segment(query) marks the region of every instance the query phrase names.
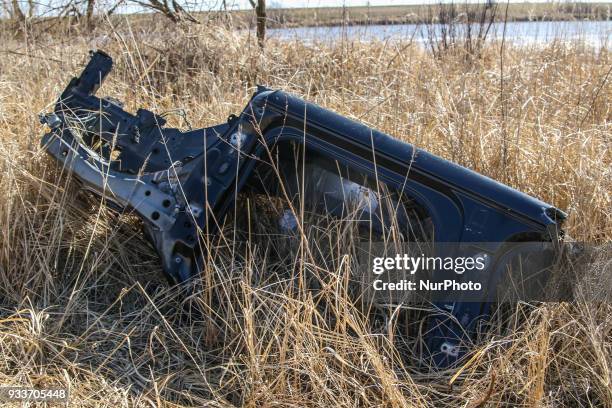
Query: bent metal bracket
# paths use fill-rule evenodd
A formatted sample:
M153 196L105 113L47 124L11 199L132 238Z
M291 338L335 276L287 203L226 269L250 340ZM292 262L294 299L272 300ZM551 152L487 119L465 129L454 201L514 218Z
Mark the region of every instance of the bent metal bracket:
M41 116L41 121L51 129L41 138L44 149L88 190L105 198L106 204L119 211L131 210L141 218L145 233L157 249L164 271L172 282L181 283L199 274L204 260L201 236L214 232L227 211L236 202L238 193L251 189L289 198L301 192L310 195L308 201L318 201L317 207L333 215L343 216L348 200L363 199L365 192L376 192L370 181L382 182L395 193L393 214L362 211L369 219L369 228L381 232L392 217L408 239L461 243L488 242L497 244L484 248L472 248L476 252L485 251L492 260L509 258L504 243L521 241L556 242L562 238L561 224L566 216L559 209L474 172L428 153L380 132L282 91L259 87L243 111L221 125L184 132L166 126L162 116L144 109L128 114L114 98L99 98L94 95L113 67L112 57L97 50L79 77L73 78L56 102L53 112ZM436 305L441 312L430 317L425 343L436 364L442 366L451 364L463 355L465 335L475 330L477 322L489 313L490 302L458 301ZM310 188L298 187L293 181L301 170L317 180ZM284 188L272 188L273 182L252 183L255 173L262 180L270 180L271 173ZM295 228L295 223L285 215L280 222ZM491 286L496 282L495 267L491 267ZM416 218L422 228L414 228Z

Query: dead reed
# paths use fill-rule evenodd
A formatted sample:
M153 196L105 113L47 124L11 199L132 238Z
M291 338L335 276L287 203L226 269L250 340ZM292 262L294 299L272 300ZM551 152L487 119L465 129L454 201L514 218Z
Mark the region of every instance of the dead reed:
M576 240L599 243L609 242L612 236L611 158L610 51L554 42L541 48L488 45L475 60L456 51L435 59L417 45L404 42L340 42L330 45L269 41L264 54L247 34L208 27L189 27L171 32L155 26L146 32L107 26L91 34L38 36L3 40L0 62L0 283L0 384L65 385L71 389L71 406L436 406L585 406L612 407L612 308L606 304L581 303L523 306L512 312L511 324L494 326L488 338L477 346L461 369L425 372L417 370L409 352L418 348L418 338L403 338L401 321L384 311L368 316L353 303L343 278L351 266L337 257L331 262L299 258L299 251L269 262L270 247L263 239L254 245L220 245L193 292L165 286L153 248L142 239L137 222L129 217L119 217L81 194L41 151L37 143L43 130L35 116L49 105L82 64L89 48L100 47L113 55L118 65L101 92L119 98L132 110L141 105L159 111L185 107L193 126L215 125L241 109L258 83L287 90L555 204L571 214L566 230ZM346 244L336 231L307 231L314 253L322 233L331 243L324 253L340 253ZM322 288L314 292L304 283L308 276L316 276ZM225 237L232 238L233 227L228 223Z

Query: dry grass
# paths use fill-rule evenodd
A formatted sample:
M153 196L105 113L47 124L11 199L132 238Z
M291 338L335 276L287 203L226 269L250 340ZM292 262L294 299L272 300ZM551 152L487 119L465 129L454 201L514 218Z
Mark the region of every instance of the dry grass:
M339 7L315 7L292 9L269 9L268 16L271 25L299 27L304 26L326 26L348 24L354 25L361 24L404 24L408 23L419 24L431 22L433 16L437 16L440 8L439 4L429 5L394 5L369 7L365 6L345 8ZM596 20L605 20L609 18L609 3L557 3L553 2L537 3L509 3L508 12L508 21L555 21L591 19ZM251 19L252 13L236 12L236 17L247 21ZM465 3L456 3L462 12L465 11ZM504 20L504 13L498 13L498 20ZM479 7L472 4L468 6L472 11Z
M37 145L43 130L34 116L56 98L70 76L79 70L90 47L101 47L116 57L117 67L101 93L124 99L129 110L142 105L159 111L184 106L193 126L213 125L241 109L258 83L289 90L552 203L570 213L567 232L577 240L605 243L612 237L611 157L610 52L555 43L540 49L505 48L501 70L499 44L491 44L477 61L451 54L435 60L419 47L404 43L338 43L332 46L271 42L262 56L252 38L219 29L193 27L175 31L173 40L161 28L152 34L102 27L97 33L64 39L32 35L20 40L4 39L0 70L0 229L0 384L69 385L72 406L358 406L476 407L481 406L584 406L612 407L612 308L606 304L581 303L523 306L513 313L511 327L495 326L460 371L424 372L416 369L409 352L419 341L401 336L402 322L382 311L376 316L366 315L351 302L343 277L350 266L337 259L327 263L300 262L298 254L288 262L269 263L264 255L266 245L219 248L193 292L166 287L153 248L143 240L135 220L114 215L90 199L85 201ZM324 289L311 292L303 282L314 273Z

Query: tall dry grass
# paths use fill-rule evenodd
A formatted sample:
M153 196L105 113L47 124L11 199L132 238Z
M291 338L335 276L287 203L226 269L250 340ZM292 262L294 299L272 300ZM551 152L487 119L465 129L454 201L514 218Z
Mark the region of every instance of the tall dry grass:
M610 52L556 42L541 48L489 45L476 60L452 52L436 60L418 46L403 42L341 42L329 45L269 41L264 55L249 35L207 27L141 31L105 26L95 33L69 36L31 34L18 39L4 38L0 63L0 229L0 384L70 386L72 406L413 406L458 407L497 406L612 406L612 309L609 305L580 302L573 304L523 305L474 349L461 368L441 371L417 370L412 353L419 348L419 338L402 336L404 313L385 309L369 315L353 304L344 278L350 265L343 261L338 231L311 231L328 237L334 261L304 259L292 247L271 262L266 238L249 245L232 244L233 224L224 226L229 245L221 245L192 291L165 286L153 248L142 237L136 220L109 212L99 202L81 194L37 146L42 131L35 114L46 109L86 60L86 50L97 46L113 54L117 66L101 92L125 100L128 111L143 106L159 111L185 107L193 127L217 124L243 107L257 83L283 88L552 203L570 213L566 231L577 240L604 244L612 238L610 127ZM312 291L304 282L315 274L321 290Z

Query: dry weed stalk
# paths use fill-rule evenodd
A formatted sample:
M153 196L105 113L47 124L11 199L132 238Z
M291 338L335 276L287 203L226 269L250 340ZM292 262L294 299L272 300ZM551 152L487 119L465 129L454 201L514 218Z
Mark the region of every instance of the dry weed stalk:
M92 46L104 48L117 58L117 68L103 91L124 100L129 108L144 105L159 111L185 106L195 127L216 123L243 106L257 82L289 90L489 176L506 179L509 184L569 211L568 233L579 241L606 242L612 237L610 82L602 81L611 62L609 50L557 43L540 48L506 46L504 64L505 124L498 115L500 73L498 47L483 47L480 59L468 61L452 53L436 60L417 46L399 42L341 43L330 46L269 40L263 55L254 40L235 32L200 26L171 34L156 26L147 33L113 27L106 36L70 38L68 43L58 41L60 34L24 41L6 40L3 47L20 53L5 53L0 61L0 213L2 234L0 240L0 384L59 384L70 387L73 406L437 406L612 406L612 308L605 304L553 304L518 308L513 314L515 325L496 325L461 371L429 372L416 371L410 351L418 349L418 339L405 339L401 324L364 313L350 297L343 276L351 266L328 255L342 252L350 243L345 230L303 229L313 255L296 261L296 251L269 260L270 253L278 249L259 237L250 248L234 240L237 229L228 221L202 276L194 291L165 287L153 249L142 239L136 221L107 211L96 200L86 199L42 153L37 144L42 131L34 116L53 100ZM304 282L314 276L323 290L313 291ZM502 164L500 148L507 148L507 160ZM329 242L325 250L312 243Z

